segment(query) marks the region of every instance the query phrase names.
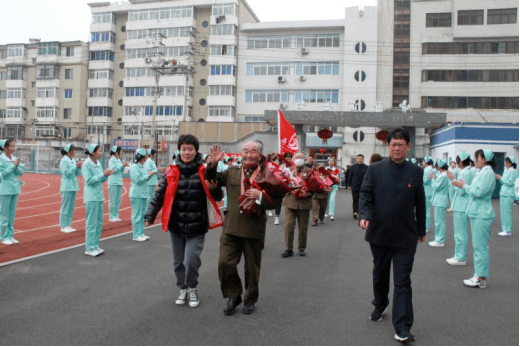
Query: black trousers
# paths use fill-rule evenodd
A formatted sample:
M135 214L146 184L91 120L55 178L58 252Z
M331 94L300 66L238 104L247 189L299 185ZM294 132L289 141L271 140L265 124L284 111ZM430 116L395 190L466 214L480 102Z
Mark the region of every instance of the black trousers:
M374 305L382 311L389 303L388 297L390 281L390 269L393 261L394 289L392 316L392 321L396 333L406 330L410 330L414 319L412 301L411 275L417 244L411 247L404 248L400 247L391 247L381 246L370 243L373 259L373 279Z
M358 212L358 208L359 194L361 192L352 190L352 195L353 205L352 203L353 209L353 213L357 213Z

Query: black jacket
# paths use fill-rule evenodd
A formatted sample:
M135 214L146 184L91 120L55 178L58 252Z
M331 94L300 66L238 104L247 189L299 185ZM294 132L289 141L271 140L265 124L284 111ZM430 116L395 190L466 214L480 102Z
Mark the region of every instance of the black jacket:
M208 230L208 220L207 197L205 192L198 172L199 166L203 164L202 156L198 154L193 163L184 164L179 158L176 163L180 172L179 181L168 224L168 230L173 233L189 236L193 236L205 234ZM165 176L160 181L153 198L149 204L145 216L145 220L153 223L164 202L164 196L167 190L167 180ZM211 195L222 193L221 189L215 189Z
M359 197L359 220L369 220L370 223L366 233L365 240L376 245L394 247L410 247L417 243L418 236L424 236L426 228L425 222L426 216L426 209L423 182L423 169L406 161L401 164L396 164L388 158L370 165L364 178Z
M354 191L360 191L363 180L363 178L368 168L368 166L364 164L360 165L356 163L350 167L349 173L347 181L347 187L352 187L350 188Z

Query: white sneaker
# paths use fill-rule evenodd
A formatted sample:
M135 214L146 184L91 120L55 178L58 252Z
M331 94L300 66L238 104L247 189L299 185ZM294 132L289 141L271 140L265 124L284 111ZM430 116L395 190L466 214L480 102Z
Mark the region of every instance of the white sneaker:
M326 212L324 216L325 218L329 216L328 215Z
M432 241L428 243L431 247L444 247L444 243L437 243L436 241Z
M497 234L500 236L510 236L512 235L511 232L506 231L502 231Z
M141 236L143 237L147 240L151 238L150 237L146 235Z
M279 217L275 217L274 224L275 225L279 225Z
M116 218L109 218L109 222L118 222L118 219Z
M461 261L454 257L448 259L446 259L446 262L450 265L466 265L466 261Z
M426 233L430 232L429 231L429 229L426 229Z
M334 221L334 216L330 216L332 221L333 219Z
M117 222L121 222L123 220L118 217L116 218L115 218Z
M78 230L77 229L73 229L73 228L69 226L68 229L69 227L70 232L74 232Z
M100 255L104 253L104 250L99 247L97 247L96 250L98 253Z
M61 230L60 231L64 233L69 233L73 232L71 228L67 226L68 227L61 228Z
M187 295L188 293L188 289L182 289L180 292L179 296L176 301L175 303L178 305L184 305L186 302Z
M85 255L91 256L93 257L97 257L100 253L96 250L87 250L86 252L85 250Z
M445 211L447 212L451 212L454 210L450 208L449 208Z
M13 242L10 240L2 240L1 243L5 245L13 245Z
M484 278L480 278L474 275L472 278L465 280L463 280L464 285L470 287L486 288L487 286L486 279Z
M198 306L199 305L199 301L197 293L197 291L194 287L193 289L189 288L188 291L189 299L189 303L190 307L194 308Z
M146 241L147 239L143 236L139 236L141 237L133 238L133 241L142 242Z
M269 210L267 213L268 217L271 217L272 215L272 211Z
M13 238L11 238L10 241L14 244L18 244L19 242L19 241Z

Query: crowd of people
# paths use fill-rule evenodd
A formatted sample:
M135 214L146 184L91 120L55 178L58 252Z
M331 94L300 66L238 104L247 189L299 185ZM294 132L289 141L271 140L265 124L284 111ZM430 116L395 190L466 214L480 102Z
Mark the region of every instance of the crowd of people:
M62 175L60 190L62 199L59 221L60 231L66 233L76 232L72 227L79 174L84 178L85 228L85 254L94 258L105 252L98 246L103 226L104 202L103 183L108 180L109 202L109 222L119 222L124 170L128 167L131 181L129 196L131 201L133 241L143 242L151 238L144 233L145 227L153 225L158 214L162 209L162 229L170 235L173 253L173 264L179 295L175 304L197 307L199 303L197 288L206 232L222 225L218 271L223 297L228 299L223 311L225 315L232 315L243 301L243 314L253 314L259 295L259 278L268 217L275 211L274 225L280 224L281 207L285 208L284 234L285 246L281 256L287 258L294 255L294 231L298 223L298 255L306 256L308 226L318 227L328 215L334 222L340 171L334 158L329 158L326 165L315 165L313 158L302 152L290 153L276 159L278 165L287 167L292 176L304 182L313 171L324 170L334 181L321 192L306 191L300 196L289 192L283 196L270 196L252 184L259 173L261 164L265 159L261 141L249 141L242 146L240 158L227 157L216 143L204 157L199 151L199 141L194 135L181 135L178 141L172 164L166 169L155 165L155 149L137 148L132 164L121 161L122 147L111 147L108 168L104 169L101 161L102 147L93 143L85 149L86 159L75 160L76 149L72 143L61 148L60 170ZM345 169L345 185L352 194L352 216L366 232L365 240L369 242L374 264L373 277L374 309L369 318L374 321L380 321L387 310L391 262L394 267L394 300L392 317L396 340L414 342L414 337L410 332L413 321L410 277L417 244L423 242L432 225L432 206L435 235L430 247L444 247L446 239L446 213L453 211L454 255L445 261L450 265L466 265L469 228L471 224L474 262L474 275L463 282L466 287L486 288L489 275L489 236L496 215L490 201L498 179L501 183L500 198L501 236L510 236L512 232L513 201L518 200L518 176L515 157L505 157L505 172L501 175L494 173L494 153L489 149L480 149L473 154L462 150L449 165L444 158L435 161L427 155L420 164L416 158L407 158L411 140L405 129L397 129L388 134L388 159L374 152L367 166L361 153L357 156L356 163ZM19 179L24 173L24 165L15 155L15 140L0 140L0 217L1 243L6 246L16 244L13 227L18 196L21 192ZM245 288L236 268L243 254L245 262ZM216 204L223 200L223 210ZM166 173L159 181L158 173Z

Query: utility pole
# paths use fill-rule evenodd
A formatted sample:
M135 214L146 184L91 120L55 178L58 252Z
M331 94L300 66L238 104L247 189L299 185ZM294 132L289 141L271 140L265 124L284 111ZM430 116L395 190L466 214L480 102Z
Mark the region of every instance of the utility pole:
M159 84L160 73L158 69L159 68L165 65L165 61L163 57L163 51L164 45L162 41L164 37L161 33L156 32L150 36L147 42L147 46L150 45L152 46L152 52L148 51L145 60L146 64L152 64L155 75L155 85L153 93L154 97L152 113L151 136L156 145L157 143L156 125L157 105L157 101L160 93Z

